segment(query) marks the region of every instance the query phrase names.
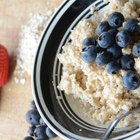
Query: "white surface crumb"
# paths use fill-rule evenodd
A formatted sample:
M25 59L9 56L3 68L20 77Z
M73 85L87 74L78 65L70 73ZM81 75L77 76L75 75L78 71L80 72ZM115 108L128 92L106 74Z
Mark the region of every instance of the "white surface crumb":
M15 78L15 82L18 83L23 84L27 81L19 78L21 77L23 78L24 73L28 73L26 74L30 75L32 74L32 70L35 56L38 48L38 44L42 33L48 22L48 21L53 13L53 11L49 11L46 13L40 13L35 15L29 14L33 17L28 21L29 22L21 27L21 31L19 35L19 43L15 54L17 61L17 65L14 73L16 77Z
M14 79L16 84L20 83L19 82L19 80L16 76Z
M24 79L20 79L20 82L23 86L25 84L26 80Z

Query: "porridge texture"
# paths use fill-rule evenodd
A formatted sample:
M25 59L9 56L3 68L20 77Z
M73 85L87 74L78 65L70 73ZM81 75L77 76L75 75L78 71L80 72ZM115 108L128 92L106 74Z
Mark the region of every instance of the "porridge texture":
M79 22L79 23L76 27L71 33L70 37L72 41L64 46L63 47L63 52L60 54L58 54L59 61L63 64L63 72L60 83L58 86L59 89L64 91L67 94L73 95L75 99L76 98L80 99L82 103L89 107L85 114L93 120L93 122L100 124L106 124L115 118L119 114L120 110L128 111L135 107L139 105L140 101L140 87L134 90L127 90L123 85L122 81L122 77L126 72L125 70L121 70L116 74L108 74L105 70L105 66L98 67L95 62L87 63L83 62L81 58L82 42L84 38L91 37L97 39L96 30L98 24L102 21L106 20L111 13L115 11L120 12L124 15L125 19L126 20L130 18L135 18L139 20L140 13L140 9L133 1L129 0L110 0L109 9L104 13L103 17L99 18L98 13L95 13L94 16L89 19L85 19ZM120 122L120 126L126 126L130 125L136 121L140 119L140 114L136 114L134 115L130 115ZM135 68L140 75L140 58L135 58ZM122 49L123 54L130 54L132 51L132 46ZM138 41L140 38L136 38Z

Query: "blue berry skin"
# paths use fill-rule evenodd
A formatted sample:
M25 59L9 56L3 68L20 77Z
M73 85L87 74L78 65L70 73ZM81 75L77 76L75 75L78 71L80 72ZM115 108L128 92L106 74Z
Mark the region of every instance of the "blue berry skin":
M122 26L122 24L124 21L124 16L119 12L113 12L113 13L109 15L108 20L109 25L113 28L117 28Z
M40 118L39 123L40 121L40 125L42 125L46 126L46 124L42 118Z
M111 53L112 53L114 59L117 59L121 57L122 55L122 51L120 47L115 43L114 44L106 50Z
M46 134L49 138L53 138L58 136L48 127L46 127Z
M130 42L131 41L131 37L129 33L126 31L121 31L117 33L116 37L116 41L117 45L121 47L122 48L128 47L127 46Z
M33 99L30 104L31 108L33 109L37 109L35 103Z
M117 61L113 61L111 62L106 65L106 69L107 73L112 74L117 74L118 72L121 68L118 62Z
M28 130L28 134L31 136L34 136L34 131L36 127L34 126L30 126Z
M103 51L105 52L98 53L95 61L98 66L102 66L112 61L112 54L109 52Z
M96 45L96 41L92 38L86 38L83 40L82 47L83 49L87 47L92 45L95 46Z
M140 32L140 25L138 25L139 21L136 19L128 19L125 23L123 29L128 32L132 35L138 35Z
M99 37L103 32L104 32L108 31L111 27L109 25L107 21L104 21L100 23L97 27L96 32Z
M112 34L108 32L103 32L98 38L98 43L101 48L107 48L113 44L114 42L114 38Z
M113 28L107 31L113 35L113 37L116 37L116 35L119 31L117 29Z
M97 42L96 46L98 49L98 53L103 51L107 51L106 50L105 48L101 48Z
M134 67L135 62L133 57L130 55L124 55L120 58L120 62L122 69L128 70L132 70Z
M26 114L26 120L29 124L34 125L39 125L40 116L37 110L33 109L31 110L29 110Z
M140 76L134 71L128 71L127 73L123 75L123 84L126 89L130 90L134 90L140 86Z
M34 131L34 135L36 139L43 139L48 138L46 134L46 127L44 126L40 126L36 127Z
M89 45L91 46L87 46L87 47L82 49L81 56L82 60L87 63L89 63L95 61L98 51L99 53L99 48L95 47L94 45Z
M29 136L28 136L23 139L24 140L34 140L34 138Z
M136 43L133 47L133 48L132 52L134 57L140 57L140 43Z

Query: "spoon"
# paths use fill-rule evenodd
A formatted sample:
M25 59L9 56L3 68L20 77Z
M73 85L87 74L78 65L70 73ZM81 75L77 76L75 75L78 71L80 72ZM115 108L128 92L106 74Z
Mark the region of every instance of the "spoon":
M129 115L130 114L136 113L140 113L140 106L139 106L135 108L130 111L127 112L122 114L118 117L116 117L116 119L110 123L110 124L107 129L106 129L104 133L101 137L100 140L108 140L109 137L112 132L121 119Z

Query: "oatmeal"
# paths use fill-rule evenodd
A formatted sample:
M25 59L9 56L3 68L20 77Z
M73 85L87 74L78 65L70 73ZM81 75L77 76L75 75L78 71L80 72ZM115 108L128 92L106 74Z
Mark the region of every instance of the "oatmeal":
M96 29L98 25L101 21L105 21L111 13L115 11L120 12L124 15L125 21L130 18L134 18L139 20L140 12L140 8L138 8L132 0L110 0L109 9L103 16L100 20L97 12L95 15L89 19L85 19L80 22L72 32L70 36L72 42L67 44L63 47L63 52L58 55L59 60L63 65L63 72L60 83L59 82L58 88L64 91L68 95L72 94L76 98L80 99L84 104L90 104L89 109L86 113L86 115L93 119L94 123L105 124L112 120L119 114L120 110L128 111L135 107L139 105L140 101L140 86L134 90L129 90L123 86L122 76L128 71L122 69L116 74L108 74L105 69L105 66L99 67L95 62L87 63L81 60L82 43L85 38L92 38L97 39ZM135 114L135 115L127 117L122 121L120 125L126 126L133 123L140 118L140 114ZM140 74L140 58L134 58L135 63L134 66L138 74ZM122 49L122 53L127 55L131 54L132 50L131 43L129 47ZM135 39L139 41L139 38Z

